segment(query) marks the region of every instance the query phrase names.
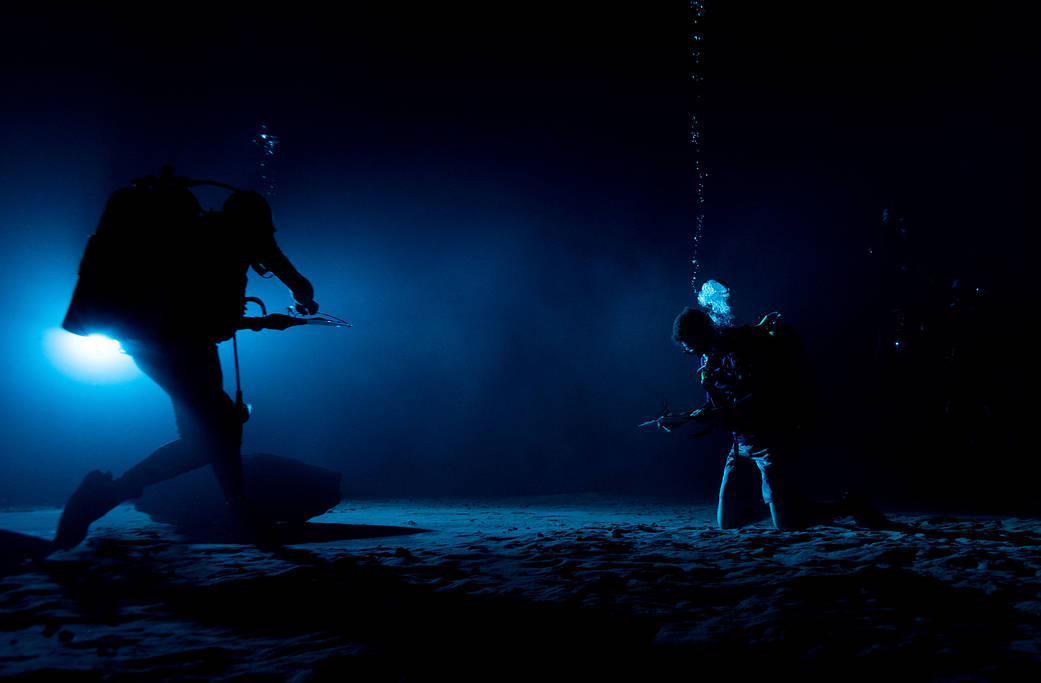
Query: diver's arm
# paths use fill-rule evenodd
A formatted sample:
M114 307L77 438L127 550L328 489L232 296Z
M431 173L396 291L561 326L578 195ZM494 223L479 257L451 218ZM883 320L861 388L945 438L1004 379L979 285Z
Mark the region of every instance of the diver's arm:
M236 330L247 330L260 331L265 329L276 330L284 330L294 326L306 324L307 320L283 314L270 314L262 317L244 317L240 318L236 326Z
M689 435L693 438L706 435L715 429L720 420L720 409L713 406L712 402L706 402L705 404L685 415L685 425L693 426L696 432Z
M680 427L693 426L699 430L698 436L709 433L714 428L718 419L718 409L712 407L712 403L708 402L692 411L675 414L667 412L655 419L645 422L641 426L654 424L665 431L671 431Z
M291 291L294 298L302 309L301 312L311 315L317 312L318 306L314 299L314 290L310 282L297 270L283 253L277 244L272 234L262 245L257 265L274 273Z

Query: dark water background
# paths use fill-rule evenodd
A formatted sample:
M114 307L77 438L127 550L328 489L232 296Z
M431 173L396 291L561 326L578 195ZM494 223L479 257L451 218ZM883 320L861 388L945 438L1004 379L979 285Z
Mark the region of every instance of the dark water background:
M1018 8L997 3L967 11L919 2L794 7L785 3L707 3L701 100L694 101L690 6L679 1L652 9L576 3L472 11L431 5L351 12L345 20L290 6L274 13L228 4L198 12L173 7L162 23L112 9L16 10L2 30L3 124L0 128L4 333L0 338L0 506L60 503L89 468L123 471L174 434L167 398L146 380L93 387L58 374L42 352L41 337L63 317L83 246L111 190L168 162L185 174L243 185L257 183L257 153L249 141L262 121L281 137L272 203L281 246L313 283L323 309L354 322L352 330L305 329L241 336L242 382L256 413L246 429L244 452L275 452L342 471L347 495L465 495L593 490L675 494L711 500L727 442L714 436L696 442L635 427L668 400L677 409L702 402L693 366L668 340L672 318L695 299L689 285L695 202L690 112L701 112L706 201L700 275L728 281L739 323L777 309L804 334L830 409L830 425L807 456L811 489L831 495L851 481L878 499L958 507L1029 507L1038 466L1026 452L1027 406L1012 397L1034 386L1026 374L1033 189L1036 108L1030 104L1037 50ZM257 281L250 288L274 309L289 302L275 282ZM155 277L189 278L192 264ZM215 209L222 193L199 193Z

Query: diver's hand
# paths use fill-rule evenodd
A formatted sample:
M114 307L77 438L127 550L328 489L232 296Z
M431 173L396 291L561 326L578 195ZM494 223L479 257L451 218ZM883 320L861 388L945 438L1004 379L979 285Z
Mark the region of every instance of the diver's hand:
M657 418L656 421L657 427L667 432L682 426L688 421L688 414L677 414L668 413Z
M307 300L302 300L298 297L293 297L296 299L295 310L301 315L313 315L318 312L319 306L313 299Z
M705 421L712 418L712 410L707 404L690 412L687 416L688 419L698 421Z
M678 414L674 414L668 411L656 419L658 427L668 432L672 430L689 424L693 424L701 427L711 427L716 417L715 411L708 404L692 411Z
M291 292L296 303L295 308L298 313L302 315L314 315L318 310L318 305L314 300L314 291L309 281L305 279L301 278L301 280Z

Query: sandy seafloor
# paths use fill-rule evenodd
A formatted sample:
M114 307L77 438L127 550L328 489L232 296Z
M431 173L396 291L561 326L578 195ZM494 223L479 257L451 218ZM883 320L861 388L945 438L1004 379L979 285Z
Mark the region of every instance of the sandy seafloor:
M718 530L712 505L596 495L485 500L347 501L313 522L429 529L415 534L303 543L272 551L243 545L190 543L126 504L93 525L86 544L0 578L0 676L14 680L104 681L527 680L762 680L760 676L797 675L803 680L1041 680L1041 519L889 513L903 531L864 530L845 523L782 534L765 523L739 530ZM0 512L0 528L50 538L59 510Z

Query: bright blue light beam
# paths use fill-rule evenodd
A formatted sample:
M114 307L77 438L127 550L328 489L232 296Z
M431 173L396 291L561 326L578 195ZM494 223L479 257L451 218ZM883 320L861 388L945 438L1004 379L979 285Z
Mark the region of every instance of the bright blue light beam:
M132 358L123 351L118 341L99 334L84 336L75 335L57 327L47 329L44 335L43 343L45 354L53 365L65 375L78 381L94 384L113 384L133 381L144 376L137 367Z

